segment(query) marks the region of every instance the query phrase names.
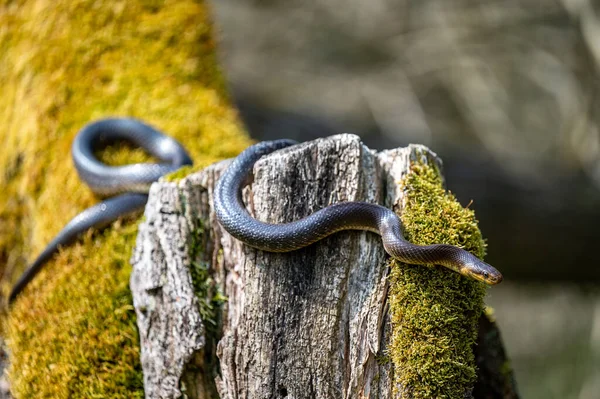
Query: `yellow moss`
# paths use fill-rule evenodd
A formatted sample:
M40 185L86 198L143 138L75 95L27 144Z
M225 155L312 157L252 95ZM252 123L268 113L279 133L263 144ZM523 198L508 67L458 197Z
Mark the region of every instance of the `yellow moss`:
M0 154L0 261L11 278L1 283L4 294L24 267L74 215L98 200L78 179L70 157L70 146L75 134L86 123L106 116L131 116L140 118L179 140L197 163L203 165L237 154L250 143L226 95L222 76L216 65L215 46L206 5L201 1L180 0L164 1L145 1L39 0L34 2L0 0L0 120L4 146ZM88 234L80 243L62 250L16 302L4 324L11 356L10 380L15 397L39 398L142 397L138 339L128 286L130 253L135 241L135 220L117 224L100 234ZM117 146L103 153L102 158L114 165L149 159L139 151L132 152Z
M394 366L395 380L414 398L463 398L466 391L474 385L476 377L473 349L477 336L477 321L483 309L483 298L487 289L484 284L462 276L445 268L408 265L392 261L390 300L390 309L392 320L392 337L389 350ZM402 184L408 199L402 217L405 237L415 244L447 243L459 246L482 258L485 252L485 243L477 226L473 211L462 207L451 194L445 193L439 173L432 167L416 162Z
M495 310L490 306L485 306L484 309L484 313L487 318L493 323L497 322L496 321Z
M40 274L28 296L19 301L9 321L7 330L13 363L11 371L12 391L15 396L26 398L46 397L61 398L80 397L143 398L143 391L141 369L139 361L139 345L131 296L128 286L130 246L136 235L136 224L129 223L115 227L95 236L88 234L81 242L61 252L53 263ZM29 296L38 294L37 301Z
M189 175L198 172L203 169L207 167L211 162L198 162L193 165L188 165L184 166L173 172L163 176L164 177L160 178L167 182L177 182Z

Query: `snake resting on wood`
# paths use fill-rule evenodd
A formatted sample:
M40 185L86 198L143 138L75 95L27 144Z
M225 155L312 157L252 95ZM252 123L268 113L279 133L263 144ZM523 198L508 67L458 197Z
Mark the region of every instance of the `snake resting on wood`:
M451 245L441 244L422 246L411 244L403 238L400 218L391 210L379 205L362 202L344 202L331 205L297 221L280 224L263 223L253 218L247 211L242 200L241 189L258 158L275 151L298 143L291 140L276 140L256 144L243 151L232 163L217 182L214 193L214 208L219 222L231 235L252 247L271 252L287 252L305 247L341 230L367 230L381 235L385 250L394 258L409 264L436 264L444 266L461 274L492 285L503 281L500 272L467 251ZM60 247L70 244L82 233L92 227L101 228L123 215L139 212L145 205L150 184L164 175L193 162L185 150L178 142L136 119L104 119L85 126L77 135L72 145L72 156L80 177L97 194L107 196L120 194L83 211L70 221L49 244L19 279L9 296L9 303L13 301ZM116 140L125 140L141 147L157 158L168 163L152 164L136 164L114 167L103 164L94 154L100 147Z

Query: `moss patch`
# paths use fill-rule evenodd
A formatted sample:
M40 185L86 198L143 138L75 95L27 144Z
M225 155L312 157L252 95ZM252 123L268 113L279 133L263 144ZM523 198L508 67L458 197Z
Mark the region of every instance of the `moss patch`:
M0 123L5 144L0 154L0 264L5 265L2 289L5 293L24 268L74 215L99 200L80 181L71 162L70 146L76 133L83 125L99 118L111 116L132 116L143 120L179 140L197 163L202 165L236 155L250 143L226 95L222 76L216 65L215 46L207 9L203 1L114 1L70 0L23 2L0 0ZM138 341L128 284L130 253L135 241L136 221L121 221L99 234L90 233L76 245L63 249L17 300L3 326L11 353L10 379L15 397L39 398L142 397ZM114 165L149 159L143 153L116 146L103 152L102 158Z
M200 161L195 163L194 165L186 165L182 167L175 171L161 177L164 181L169 182L177 182L189 175L200 171L205 168L213 162L204 162Z
M486 286L442 267L429 267L409 265L392 260L390 299L390 308L393 329L390 350L397 384L414 398L463 398L476 381L476 368L472 349L477 337L477 321L483 309L483 298L486 292ZM415 163L402 183L407 199L402 218L405 237L415 244L445 243L459 246L482 258L485 252L485 243L479 230L472 210L463 208L452 195L444 190L439 173L431 166Z
M208 243L208 235L205 231L204 226L208 215L200 216L194 208L190 209L193 215L195 227L189 236L188 243L190 262L190 272L195 293L198 300L199 311L205 330L205 345L200 351L196 352L194 356L186 366L184 373L180 382L180 388L185 398L196 397L219 398L218 391L215 381L220 377L218 373L219 365L216 353L218 342L222 339L223 305L227 299L223 294L213 277L213 271L210 266L211 261L210 252L206 250Z
M135 240L137 229L134 223L114 227L94 236L90 233L79 243L60 253L56 258L55 264L43 270L36 280L36 285L49 287L34 301L28 296L19 301L8 324L8 334L13 364L11 371L12 391L16 397L30 398L45 397L61 398L80 397L143 398L143 382L139 357L139 344L131 295L128 285L128 278L130 273L129 260L131 253L130 243ZM89 295L83 295L80 291L89 291ZM108 262L104 254L111 254Z
M203 252L203 250L206 246L207 235L205 234L201 219L197 219L198 223L198 227L190 234L190 258L192 262L190 266L190 272L196 296L199 302L199 311L206 330L206 335L214 335L218 332L216 328L220 320L221 313L221 308L227 298L218 288L210 274L210 264Z

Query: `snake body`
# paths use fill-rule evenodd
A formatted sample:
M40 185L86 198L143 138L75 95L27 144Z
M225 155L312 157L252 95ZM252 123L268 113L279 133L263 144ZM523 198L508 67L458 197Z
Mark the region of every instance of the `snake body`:
M362 202L344 202L331 205L297 221L280 224L269 224L254 219L247 211L242 200L241 189L255 162L263 156L277 150L296 144L293 140L277 140L257 144L248 148L237 157L227 169L216 184L214 195L214 207L217 218L226 231L248 245L262 250L274 252L288 252L305 247L329 235L342 230L367 230L381 235L385 251L394 258L409 264L439 264L467 276L491 285L499 283L502 279L500 272L464 249L444 244L421 246L410 243L403 238L400 218L393 211L380 205Z
M150 126L132 118L115 118L100 120L87 125L79 131L72 145L72 157L80 178L97 194L105 197L113 196L85 210L77 215L63 228L19 278L8 297L11 304L25 287L61 247L71 244L84 232L91 228L103 228L121 216L136 213L142 210L148 199L147 193L152 182L156 181L163 175L176 170L182 166L192 164L191 159L181 144ZM94 152L116 141L127 141L144 149L165 163L156 163L134 164L122 166L109 166L103 163L95 156Z
M329 235L342 230L367 230L381 235L385 250L393 257L409 264L439 264L462 274L489 284L499 283L503 276L494 268L463 249L443 244L420 246L409 243L403 238L400 219L392 210L379 205L361 202L345 202L331 205L297 221L280 224L263 223L250 216L242 202L241 189L255 162L264 155L298 143L291 140L277 140L260 143L250 147L241 153L227 169L217 183L214 194L214 207L219 222L230 234L248 245L262 250L274 252L287 252L305 247ZM184 148L175 140L138 120L126 118L100 120L85 126L77 135L72 146L72 157L80 178L97 194L103 196L115 196L85 210L73 218L46 247L19 279L8 296L10 304L22 291L60 247L69 245L90 228L102 228L121 216L139 212L147 202L149 186L162 176L192 162ZM143 148L164 163L135 164L115 167L102 163L93 153L102 147L118 140L128 141Z

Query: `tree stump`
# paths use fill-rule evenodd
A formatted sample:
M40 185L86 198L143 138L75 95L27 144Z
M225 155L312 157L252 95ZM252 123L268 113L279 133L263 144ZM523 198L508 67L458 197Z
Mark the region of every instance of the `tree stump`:
M387 300L389 267L380 237L372 233L355 231L338 233L304 249L287 253L269 253L245 246L225 232L214 218L212 193L216 181L230 161L223 161L176 182L162 181L153 185L133 257L131 283L140 334L146 396L150 398L177 398L184 395L190 398L373 398L412 397L409 390L393 378L394 370L386 351L391 331ZM417 161L441 167L441 161L426 147L416 145L378 153L365 147L356 135L343 134L284 149L263 158L254 167L253 181L244 189L243 196L250 213L259 220L277 224L297 220L333 203L344 201L367 201L402 210L404 193L398 183L410 170L411 162ZM466 386L464 395L469 398L473 386ZM484 385L478 392L491 393Z

